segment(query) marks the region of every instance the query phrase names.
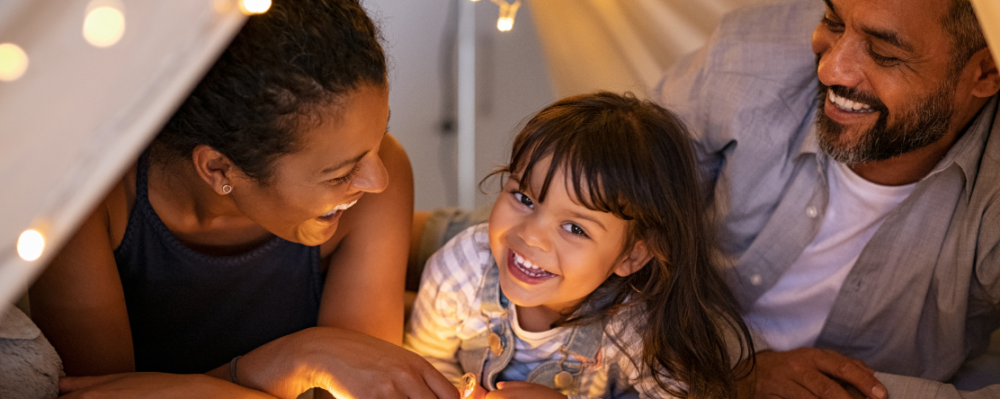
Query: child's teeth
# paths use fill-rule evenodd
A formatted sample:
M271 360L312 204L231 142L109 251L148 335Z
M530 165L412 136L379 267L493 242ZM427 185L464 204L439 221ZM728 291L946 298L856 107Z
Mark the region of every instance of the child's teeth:
M535 265L529 261L519 254L515 252L513 255L515 263L519 267L526 273L534 277L540 277L549 275L553 274Z

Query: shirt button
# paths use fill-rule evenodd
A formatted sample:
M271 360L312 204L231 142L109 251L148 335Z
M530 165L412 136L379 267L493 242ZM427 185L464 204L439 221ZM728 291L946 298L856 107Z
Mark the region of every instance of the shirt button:
M818 216L818 212L817 208L813 206L810 206L806 208L806 215L810 218L815 218Z
M503 346L499 335L495 333L491 333L488 338L488 342L491 352L496 356L500 356L503 350Z
M758 274L755 274L751 276L750 280L751 284L755 286L759 286L762 282L762 276Z

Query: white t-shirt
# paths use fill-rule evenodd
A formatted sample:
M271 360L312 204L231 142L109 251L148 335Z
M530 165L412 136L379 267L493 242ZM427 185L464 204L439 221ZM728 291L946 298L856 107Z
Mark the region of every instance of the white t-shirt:
M511 307L511 311L508 315L515 340L515 350L512 363L513 367L507 367L500 373L499 380L506 381L522 381L526 380L531 371L544 362L561 359L563 355L559 349L569 340L570 328L555 328L539 332L532 332L523 329L519 324L516 307Z
M872 183L855 174L850 168L837 162L831 162L826 174L829 182L829 202L819 232L794 263L788 268L775 285L757 300L746 315L746 320L766 341L770 349L784 351L813 345L824 325L842 284L865 246L890 212L912 192L915 184L900 186L884 186Z

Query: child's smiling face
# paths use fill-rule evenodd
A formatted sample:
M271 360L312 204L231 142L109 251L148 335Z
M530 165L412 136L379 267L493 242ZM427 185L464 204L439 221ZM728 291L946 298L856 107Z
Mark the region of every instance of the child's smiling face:
M555 172L543 202L536 201L551 161L550 157L535 164L526 192L519 191L520 181L523 171L515 171L506 182L491 212L489 222L490 246L500 271L500 283L506 297L520 307L543 307L549 311L562 312L578 304L613 273L625 276L641 268L648 258L623 254L627 222L613 214L589 209L578 200L572 190L572 180L567 180L563 167Z

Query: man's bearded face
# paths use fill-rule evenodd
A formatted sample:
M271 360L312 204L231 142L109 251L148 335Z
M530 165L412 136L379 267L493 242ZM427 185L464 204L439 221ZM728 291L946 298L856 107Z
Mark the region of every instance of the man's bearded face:
M889 159L924 147L935 142L947 133L953 109L953 93L948 89L954 85L954 79L946 79L937 91L927 96L915 98L900 111L893 113L874 95L843 86L828 87L819 82L818 90L818 138L821 149L838 162L846 164L864 163ZM878 112L878 118L874 125L857 134L845 134L849 128L833 120L824 112L827 106L838 107L844 111ZM852 136L857 138L851 141Z

